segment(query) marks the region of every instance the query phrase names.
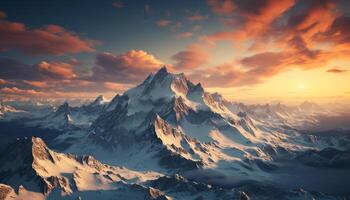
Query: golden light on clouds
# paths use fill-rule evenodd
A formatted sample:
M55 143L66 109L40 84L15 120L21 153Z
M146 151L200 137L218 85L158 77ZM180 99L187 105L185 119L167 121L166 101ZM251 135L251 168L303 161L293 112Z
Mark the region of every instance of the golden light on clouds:
M348 73L334 75L334 74L325 72L325 69L306 70L293 70L275 76L261 84L238 88L208 88L212 92L217 91L224 94L228 99L239 101L244 101L252 103L262 103L276 101L280 101L284 103L295 104L304 101L313 101L321 103L339 102L346 103L350 102L350 74Z

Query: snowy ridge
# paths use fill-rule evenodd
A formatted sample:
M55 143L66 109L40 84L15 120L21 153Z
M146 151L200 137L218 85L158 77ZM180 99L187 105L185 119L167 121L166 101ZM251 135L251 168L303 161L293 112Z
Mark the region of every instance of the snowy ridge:
M139 85L114 98L108 103L101 95L92 103L78 107L72 107L67 102L43 118L35 119L29 123L60 130L64 132L53 141L57 144L73 144L63 151L77 155L57 153L51 150L39 138L33 138L26 151L16 150L0 158L6 165L0 168L0 178L8 195L14 195L6 185L10 185L18 196L17 188L26 193L33 191L45 196L50 195L69 198L81 196L83 199L100 198L99 193L106 199L122 194L121 199L246 199L307 199L313 198L322 199L333 199L327 196L302 190L290 191L262 187L260 183L270 183L275 181L275 173L289 164L294 163L315 167L322 167L331 169L349 166L350 138L345 136L329 136L325 137L299 132L301 126L319 123L316 116L324 113L329 115L329 110L321 108L317 105L309 102L293 107L280 104L248 105L227 101L218 93L211 94L204 89L200 83L194 84L183 74L171 74L164 66L158 72L151 74ZM222 181L228 181L232 185L243 183L259 183L254 189L254 184L247 184L239 188L221 189ZM26 147L27 141L15 148ZM10 175L2 176L1 171ZM17 162L8 162L15 158ZM29 148L36 149L28 152Z
M121 96L117 95L106 108L106 112L102 113L92 125L87 138L67 151L76 152L89 152L105 162L113 164L123 164L131 168L142 170L156 169L163 172L173 168L177 171L193 169L200 167L209 168L225 168L230 164L242 174L252 174L252 169L256 169L255 173L264 174L264 169L260 169L261 165L253 164L256 162L269 164L272 159L270 155L263 150L264 145L273 146L287 136L276 133L272 134L258 129L254 124L254 120L243 114L238 115L230 111L222 102L215 99L215 95L206 92L200 84L194 84L187 79L184 74L170 74L164 66L155 74L149 75L143 83L136 87L127 91ZM140 149L141 157L133 155ZM141 166L137 163L149 163L153 164L145 164ZM180 165L174 165L170 163L183 163ZM131 155L134 159L128 162ZM112 160L107 157L116 158Z
M124 165L130 168L140 170L154 170L167 173L172 170L179 171L201 168L207 168L227 171L228 166L235 169L235 173L259 179L270 178L269 170L277 167L274 160L281 157L288 157L293 160L301 152L312 150L317 150L330 146L336 148L345 149L341 141L318 138L314 136L302 135L296 131L284 129L282 125L278 127L276 120L287 120L280 116L288 116L288 108L283 105L255 107L249 107L243 104L230 103L217 93L211 94L205 91L200 83L194 84L186 78L184 74L170 74L164 66L157 73L149 75L144 82L121 95L117 95L106 107L103 113L93 122L85 139L74 145L66 151L80 153L88 152L105 162L112 164Z
M48 128L61 130L77 128L82 128L90 126L93 121L98 117L100 113L104 111L105 107L109 101L100 95L92 102L86 105L83 105L79 107L72 107L66 102L61 105L54 111L44 116L45 117L34 118L34 120L30 120L27 124L33 126L39 126L44 128Z
M143 173L132 171L122 167L116 167L103 164L90 156L85 156L79 157L69 154L57 153L49 149L43 141L39 138L32 138L31 141L28 139L21 139L14 144L8 149L10 153L0 157L0 160L5 164L0 167L1 182L9 185L17 191L19 189L18 196L26 195L27 191L31 191L36 199L54 198L56 196L70 196L70 198L79 195L84 195L84 191L108 191L106 193L102 192L102 197L108 199L112 195L116 195L125 191L130 193L130 198L135 197L138 199L154 196L153 200L160 196L167 198L164 194L153 188L149 188L141 184L158 178L162 175L152 172ZM86 199L94 199L93 195L87 195ZM11 162L10 157L14 158Z
M103 200L112 199L118 196L118 199L153 200L188 199L192 200L205 198L214 199L251 199L244 191L255 191L254 187L238 187L235 189L228 189L217 187L207 184L191 181L177 174L166 176L153 172L138 172L122 167L112 166L101 163L91 156L77 156L70 154L58 153L49 149L41 138L34 138L30 139L20 139L15 143L9 146L5 154L0 155L0 161L4 163L0 168L0 197L5 200L12 199L40 200L53 199L81 199L88 200L99 199ZM281 192L278 188L260 188L258 192L251 192L252 197L259 199L261 198L304 199L314 198L321 199L332 199L334 198L317 193L311 193L301 190ZM163 123L159 118L156 123Z
M0 120L11 120L28 115L28 113L26 111L17 109L9 105L6 105L0 102Z

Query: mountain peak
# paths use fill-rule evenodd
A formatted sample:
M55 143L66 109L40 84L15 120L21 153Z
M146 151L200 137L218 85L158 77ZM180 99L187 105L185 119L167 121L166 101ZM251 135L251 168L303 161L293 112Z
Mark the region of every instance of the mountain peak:
M168 71L166 67L167 66L164 66L160 68L157 73L168 73Z
M65 101L61 106L60 105L56 111L56 113L64 113L69 112L69 105L67 101Z
M109 101L102 95L98 95L100 96L97 96L95 100L90 104L93 106L98 106L106 103L107 102Z
M52 161L53 160L51 154L49 152L48 148L46 144L41 138L33 137L32 138L32 149L33 157L42 160L48 160Z
M155 78L156 76L158 80L159 79L163 78L169 74L168 70L167 70L166 66L164 66L158 70L154 76Z

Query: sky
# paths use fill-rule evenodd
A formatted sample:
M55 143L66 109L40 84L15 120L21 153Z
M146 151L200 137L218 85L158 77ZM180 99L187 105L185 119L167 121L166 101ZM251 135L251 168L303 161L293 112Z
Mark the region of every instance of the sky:
M0 4L0 96L2 100L46 98L63 99L91 99L102 93L110 98L142 82L146 76L164 66L172 73L185 73L187 77L195 83L199 82L210 92L219 92L228 100L250 103L266 103L270 102L297 103L304 101L312 101L320 103L350 103L350 0L214 0L192 1L186 0L166 1L162 0L136 1L119 0L89 1L77 0L65 1L13 0L2 0Z

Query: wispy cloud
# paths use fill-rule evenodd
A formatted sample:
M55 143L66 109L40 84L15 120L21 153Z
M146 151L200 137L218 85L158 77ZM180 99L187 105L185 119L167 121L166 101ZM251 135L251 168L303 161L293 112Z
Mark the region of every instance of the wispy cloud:
M339 74L348 72L348 70L337 68L330 68L332 69L328 69L327 72L332 73L334 73Z
M116 1L111 4L116 8L120 9L125 7L125 3L124 5L123 1Z
M171 24L171 21L166 19L163 19L156 21L156 24L161 27L165 27Z
M90 52L95 51L94 47L97 43L96 41L85 39L80 38L76 33L69 31L60 26L56 25L49 25L43 28L35 29L31 29L27 28L25 24L16 22L12 22L5 20L0 20L0 50L7 51L13 49L22 51L26 54L33 55L40 55L44 54L53 55L61 55L69 53Z

